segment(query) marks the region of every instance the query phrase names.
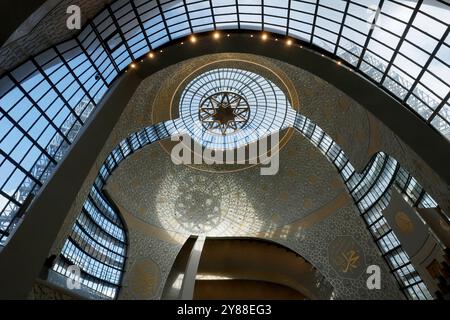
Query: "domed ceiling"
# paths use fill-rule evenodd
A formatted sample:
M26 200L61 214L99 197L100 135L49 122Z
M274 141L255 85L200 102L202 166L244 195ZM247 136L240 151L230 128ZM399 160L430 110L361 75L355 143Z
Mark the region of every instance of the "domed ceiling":
M260 176L260 166L246 166L229 169L227 165L176 165L169 159L173 142L165 141L145 147L128 156L114 171L104 188L123 216L128 230L129 242L127 269L132 270L143 258L157 265L158 274L151 275L159 285L154 291L154 298L160 297L163 284L182 245L190 235L202 235L216 237L237 236L266 238L287 246L310 261L332 284L338 297L399 298L400 293L393 278L383 278L384 294L367 290L362 276L365 265L374 264L385 266L374 243L336 170L316 148L301 135L285 129L281 131L280 170L275 176ZM261 77L273 87L278 87L293 107L313 118L341 143L354 159L364 164L374 150L374 143L385 146L378 132L386 136L392 134L355 102L325 82L301 70L278 61L251 55L220 54L200 57L172 66L145 80L135 93L110 137L71 211L72 217L76 217L101 163L117 144L132 133L159 122L175 123L185 116L182 101L186 101L186 88L190 88L206 75L221 74L218 70L231 70ZM342 246L360 253L359 267L349 276L331 263ZM204 90L194 103L185 103L188 118L199 121L198 128L203 128L199 115L203 102L217 92L230 92L205 82L214 91ZM121 298L137 297L132 291L125 289L119 294ZM135 275L131 272L123 274L125 286ZM68 219L65 229L70 228L73 220ZM221 138L234 132L216 134ZM62 240L55 245L58 253ZM219 76L216 83L222 83Z

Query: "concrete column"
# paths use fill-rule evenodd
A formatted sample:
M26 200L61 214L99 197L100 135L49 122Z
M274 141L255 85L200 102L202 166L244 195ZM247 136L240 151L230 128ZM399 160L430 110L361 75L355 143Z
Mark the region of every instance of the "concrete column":
M431 276L429 269L435 259L438 262L442 261L444 253L435 239L431 234L427 225L421 219L415 208L411 207L401 195L396 190L392 190L390 204L383 212L384 216L400 242L403 248L410 258L412 264L421 277L432 295L439 290L434 279Z
M449 222L442 217L442 215L437 208L418 208L417 211L422 218L427 224L434 233L444 245L448 248L450 248L450 226Z
M187 267L184 275L180 298L182 300L192 300L194 292L195 286L195 282L198 268L205 241L205 236L199 236L196 241L189 257Z

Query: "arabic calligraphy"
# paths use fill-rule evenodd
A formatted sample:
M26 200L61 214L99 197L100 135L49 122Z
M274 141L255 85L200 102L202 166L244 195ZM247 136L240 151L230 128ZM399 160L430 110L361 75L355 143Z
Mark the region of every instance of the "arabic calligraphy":
M328 249L329 261L330 264L336 272L345 278L356 278L360 276L364 268L365 262L365 258L363 252L359 246L354 239L350 236L339 236L331 242Z

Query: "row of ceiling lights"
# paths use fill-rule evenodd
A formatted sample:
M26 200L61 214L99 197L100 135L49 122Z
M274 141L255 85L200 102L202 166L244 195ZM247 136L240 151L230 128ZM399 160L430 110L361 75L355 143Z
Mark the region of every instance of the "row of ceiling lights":
M220 39L223 35L218 31L214 31L213 34L213 38L216 40ZM269 39L269 35L265 32L261 33L260 37L263 41L267 41ZM197 38L194 34L189 37L189 41L192 43L196 43L197 42ZM293 39L287 38L285 42L287 46L292 46L294 43ZM132 70L137 68L137 64L136 62L132 62L129 66ZM156 57L154 52L151 52L147 54L148 58L152 59ZM340 61L336 61L336 62L339 66L343 63ZM253 38L256 36L252 33L249 37ZM232 37L229 33L225 36L228 37ZM279 39L275 37L275 41L279 41ZM181 45L184 45L184 42L181 42ZM164 52L160 49L160 53ZM144 62L143 58L140 62ZM321 54L322 57L324 57L324 54ZM301 49L304 46L300 46Z

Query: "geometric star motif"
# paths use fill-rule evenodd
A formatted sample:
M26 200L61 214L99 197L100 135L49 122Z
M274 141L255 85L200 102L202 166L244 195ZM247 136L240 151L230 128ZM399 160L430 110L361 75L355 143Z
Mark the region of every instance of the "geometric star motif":
M248 121L250 113L250 109L246 99L237 94L230 92L219 92L206 98L202 103L199 110L199 118L204 128L215 133L225 135L236 131L244 126Z

